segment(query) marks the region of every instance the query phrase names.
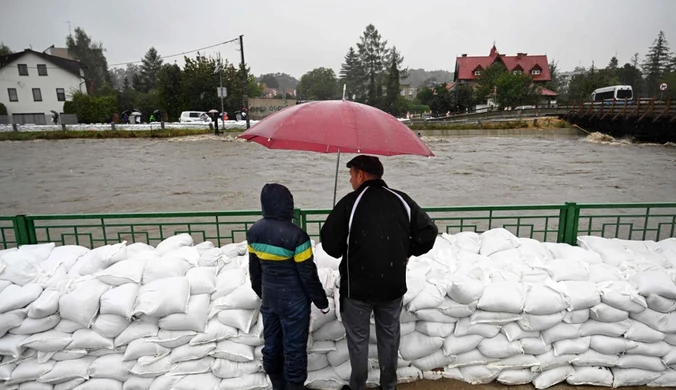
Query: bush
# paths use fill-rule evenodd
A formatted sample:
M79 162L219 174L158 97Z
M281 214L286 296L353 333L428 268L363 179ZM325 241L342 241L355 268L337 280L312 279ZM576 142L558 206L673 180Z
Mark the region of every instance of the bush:
M8 115L8 112L4 104L2 103L0 103L0 115Z
M65 101L63 107L63 113L66 114L76 114L76 107L73 101Z
M97 97L80 93L73 94L73 102L78 119L80 123L104 123L106 119L111 118L117 107L117 100L115 96L105 96Z

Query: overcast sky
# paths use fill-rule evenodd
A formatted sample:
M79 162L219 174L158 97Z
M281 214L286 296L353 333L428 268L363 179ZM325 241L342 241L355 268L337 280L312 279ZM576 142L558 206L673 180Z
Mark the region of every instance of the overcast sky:
M637 51L643 57L660 30L664 31L672 49L676 51L676 0L483 0L479 1L439 0L351 0L331 1L309 0L196 0L188 1L166 0L0 0L0 40L16 51L32 46L33 50L43 50L51 45L64 46L70 23L73 28L80 26L96 41L103 42L109 64L138 61L152 45L164 56L211 45L244 35L246 60L255 74L285 72L297 77L316 67L331 67L337 72L349 47L357 42L366 25L373 23L390 45L395 45L405 56L405 66L430 70L442 69L453 71L457 54L487 55L494 41L501 53L547 54L550 60L557 60L562 70L572 70L576 65L590 66L593 60L597 66L605 66L616 52L622 65ZM209 55L218 52L231 61L239 61L238 45L231 44L204 51ZM179 56L165 61L181 63Z

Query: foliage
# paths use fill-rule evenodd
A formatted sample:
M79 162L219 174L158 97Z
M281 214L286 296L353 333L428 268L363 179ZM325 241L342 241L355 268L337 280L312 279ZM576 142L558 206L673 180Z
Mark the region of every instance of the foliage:
M63 109L63 113L66 114L77 114L75 103L71 100L68 100L64 102Z
M2 103L0 101L0 115L8 115L8 112L6 106Z
M156 88L158 83L158 76L163 63L163 61L154 47L151 47L142 60L142 64L138 73L137 72L138 77L133 78L133 85L135 89L146 93Z
M114 68L109 71L111 82L112 87L119 91L121 91L127 86L133 85L133 80L136 75L140 73L140 68L137 64L126 64L126 68Z
M168 115L170 121L174 121L178 119L182 110L182 85L183 73L179 66L175 64L164 64L158 73L158 104Z
M500 61L494 63L486 69L483 70L481 74L477 78L477 84L476 94L478 102L485 102L488 98L494 94L498 79L502 74L507 72L505 65Z
M2 42L0 42L0 56L12 54L13 53L11 49Z
M107 62L104 52L105 50L100 42L99 43L93 42L83 29L79 27L75 29L75 35L69 34L66 39L66 44L69 54L75 59L83 63L85 67L85 77L90 87L90 92L97 94L100 89L106 84L110 84L110 75L108 71Z
M427 106L434 96L434 94L433 89L430 88L426 86L420 88L416 94L416 98L420 103Z
M449 110L453 112L466 112L472 108L476 103L476 97L474 89L471 85L467 84L461 84L457 85L448 92L448 100Z
M670 63L670 53L668 44L664 32L660 31L652 46L651 46L642 66L646 82L646 92L653 96L659 92L658 86L669 69Z
M82 123L104 123L111 118L117 107L117 99L113 96L95 96L82 93L75 93L72 99L78 119Z
M496 82L496 101L501 108L512 107L527 104L536 103L538 95L532 77L526 74L520 73L515 74L510 72L503 72L498 78Z
M373 24L369 24L364 31L359 43L357 43L358 53L360 60L360 65L367 80L367 84L366 103L373 106L378 106L381 95L377 92L383 88L380 82L380 77L383 72L385 64L385 58L388 54L387 41L382 39L380 34Z
M258 82L263 83L269 88L277 89L280 88L279 84L277 80L273 74L264 74L259 77Z
M354 99L358 97L360 101L365 93L364 86L366 82L366 76L363 71L359 56L352 46L350 47L344 59L346 61L341 65L340 76L340 81L346 85L346 97L349 99Z
M563 82L561 79L557 61L552 60L549 64L549 67L551 78L552 79L545 84L545 88L549 89L555 92L559 93L563 92L564 88Z
M397 104L400 97L403 98L400 94L400 73L399 69L403 59L397 51L395 46L393 47L390 53L389 61L390 65L388 71L387 80L386 97L382 108L387 112L395 116L401 114L402 114L402 109L406 108L401 103Z
M340 95L338 82L335 73L332 69L322 67L313 70L303 75L297 87L297 95L303 99L312 100L327 100L339 98Z

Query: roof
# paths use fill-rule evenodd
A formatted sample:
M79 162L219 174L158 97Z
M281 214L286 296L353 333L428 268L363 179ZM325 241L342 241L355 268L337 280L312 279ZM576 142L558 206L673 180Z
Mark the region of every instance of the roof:
M508 71L512 71L520 68L529 74L534 69L541 69L541 74L532 76L534 81L551 81L551 76L546 55L528 55L525 53L520 53L515 56L500 55L495 46L493 46L488 56L468 56L464 55L456 58L456 80L477 80L474 71L478 69L486 69L499 59L504 64Z
M16 61L26 54L34 54L71 73L81 78L80 70L87 67L79 61L72 60L35 51L31 49L25 49L24 51L18 52L3 56L0 56L0 69Z
M555 92L549 89L543 87L539 89L539 94L542 96L550 96L554 97L559 95Z

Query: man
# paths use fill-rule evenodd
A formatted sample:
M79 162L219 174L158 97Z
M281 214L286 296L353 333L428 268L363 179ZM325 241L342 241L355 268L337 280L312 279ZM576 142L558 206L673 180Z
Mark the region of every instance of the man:
M402 298L406 291L406 267L409 257L422 255L432 248L438 232L436 225L422 209L405 193L390 189L382 179L384 167L377 157L360 155L348 162L347 166L350 170L350 182L354 191L339 201L330 214L321 231L322 248L330 255L337 258L342 256L340 267L340 287L342 320L345 328L352 370L349 389L354 390L365 390L368 371L369 322L372 311L375 318L381 388L385 390L395 389L397 384L398 349L400 340L400 316L402 308Z
M292 194L287 188L279 184L266 184L261 191L261 203L264 218L258 221L249 229L247 236L249 255L249 268L252 287L262 301L261 311L263 319L265 345L263 349L263 366L271 380L274 390L292 390L305 389L304 384L307 378L307 347L310 321L311 301L325 314L329 312L329 304L324 290L319 279L313 257L311 242L307 234L299 227L292 222L294 206Z

